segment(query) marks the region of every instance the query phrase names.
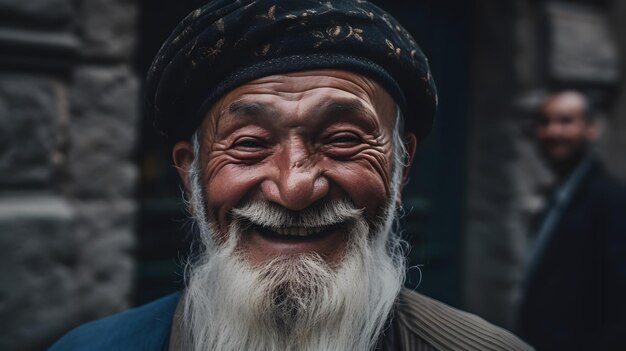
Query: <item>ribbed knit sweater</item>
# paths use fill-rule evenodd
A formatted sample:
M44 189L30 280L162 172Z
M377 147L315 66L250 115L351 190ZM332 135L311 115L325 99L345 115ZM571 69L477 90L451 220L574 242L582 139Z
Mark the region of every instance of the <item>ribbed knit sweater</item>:
M438 301L404 288L399 295L392 323L391 331L385 331L383 349L387 351L395 350L410 351L454 350L481 351L512 350L531 350L533 349L509 332L486 321L478 316L458 310Z

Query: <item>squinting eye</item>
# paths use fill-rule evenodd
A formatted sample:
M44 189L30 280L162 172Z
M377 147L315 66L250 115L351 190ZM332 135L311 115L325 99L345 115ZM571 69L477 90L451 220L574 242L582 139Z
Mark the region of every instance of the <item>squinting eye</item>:
M256 149L261 148L264 146L262 141L256 139L250 138L242 138L234 143L234 147L248 149Z
M357 135L349 133L343 133L335 136L330 139L330 143L335 144L346 145L350 145L351 146L360 142L360 138Z

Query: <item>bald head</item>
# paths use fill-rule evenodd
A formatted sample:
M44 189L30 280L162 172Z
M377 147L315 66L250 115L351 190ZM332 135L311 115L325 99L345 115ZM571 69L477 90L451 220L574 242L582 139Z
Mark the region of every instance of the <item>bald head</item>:
M565 113L579 115L586 119L590 119L591 117L589 100L585 95L577 91L569 90L550 95L544 100L542 107L542 114L561 114Z

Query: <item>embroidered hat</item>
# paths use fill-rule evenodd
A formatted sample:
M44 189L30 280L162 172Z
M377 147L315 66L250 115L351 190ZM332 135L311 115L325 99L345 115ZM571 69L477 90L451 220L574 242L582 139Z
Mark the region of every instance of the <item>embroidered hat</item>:
M210 107L230 90L255 79L274 74L325 68L345 69L368 76L382 85L401 108L405 121L404 127L415 133L419 141L431 130L437 103L436 90L426 58L410 34L391 16L373 4L362 0L341 0L333 1L311 0L215 0L192 12L178 25L159 51L148 73L146 88L146 98L148 113L154 116L155 127L171 143L189 138L199 125Z

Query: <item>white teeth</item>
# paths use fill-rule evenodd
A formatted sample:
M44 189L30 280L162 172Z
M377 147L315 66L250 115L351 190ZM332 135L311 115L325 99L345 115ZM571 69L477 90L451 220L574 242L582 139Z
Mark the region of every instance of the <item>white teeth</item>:
M323 231L326 228L316 228L294 227L285 227L283 228L272 228L273 231L280 235L295 236L307 236L317 234Z

